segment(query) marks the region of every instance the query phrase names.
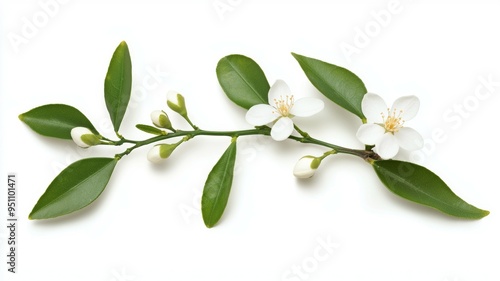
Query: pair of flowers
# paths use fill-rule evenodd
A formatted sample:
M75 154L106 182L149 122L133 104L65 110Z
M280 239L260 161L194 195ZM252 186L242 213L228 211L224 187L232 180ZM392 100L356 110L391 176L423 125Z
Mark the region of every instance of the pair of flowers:
M359 140L366 145L375 145L374 149L382 158L387 159L394 157L398 152L400 147L406 150L415 150L421 148L423 144L423 140L420 134L412 128L404 127L405 122L411 119L417 114L420 103L416 96L405 96L396 100L390 109L381 97L372 93L366 93L361 101L362 112L370 123L362 124L356 134ZM281 80L277 80L270 89L268 97L269 104L259 104L250 108L246 115L246 121L255 126L259 126L272 123L271 135L274 140L281 141L288 138L294 130L293 117L307 117L315 114L323 109L324 104L321 100L314 98L304 98L295 100L287 84Z

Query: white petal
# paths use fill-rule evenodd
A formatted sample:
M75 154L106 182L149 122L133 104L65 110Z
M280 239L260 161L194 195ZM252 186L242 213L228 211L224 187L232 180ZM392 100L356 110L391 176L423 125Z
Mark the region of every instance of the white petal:
M378 123L382 121L381 113L386 113L388 108L385 102L379 95L371 93L366 93L363 98L361 103L362 111L365 117L372 123Z
M296 101L290 111L291 115L302 117L306 117L311 116L321 111L324 107L324 103L322 100L315 98L301 98Z
M276 113L272 113L276 110L271 106L266 104L259 104L251 107L247 112L245 117L247 122L254 126L259 126L267 124L275 120L280 116Z
M83 148L87 148L91 146L90 145L84 142L81 137L84 135L89 134L93 134L93 132L89 129L85 127L76 127L72 129L70 133L73 140L77 145Z
M157 164L161 163L164 159L160 157L160 145L155 145L155 146L151 148L147 155L148 160L152 162L153 163Z
M154 110L150 115L152 122L155 126L160 127L161 127L160 121L160 117L163 113L164 114L161 110Z
M283 118L279 118L273 126L271 130L271 136L274 140L279 141L281 141L287 139L292 133L294 128L293 126L293 122L290 118L286 117L281 117Z
M422 136L415 130L411 128L407 127L402 127L396 134L395 132L395 136L398 142L400 147L406 150L416 150L422 148L424 142Z
M385 130L382 126L375 124L364 124L359 127L359 128L356 134L357 138L364 144L370 145L374 145L381 139L385 132Z
M290 88L288 86L283 80L278 79L271 87L268 94L268 101L270 105L275 105L275 100L279 100L281 98L279 97L286 98L286 96L290 96L291 94Z
M376 145L375 148L377 153L384 159L388 159L392 158L398 153L399 149L399 145L397 140L395 136L391 133L385 133Z
M403 120L407 121L415 117L419 109L420 103L420 102L417 96L412 95L410 96L404 96L397 99L393 104L391 111L394 110L400 111L401 109L403 113L401 116Z
M178 97L179 93L178 92L173 90L169 90L167 93L167 101L173 103L173 104L177 104L178 102Z
M316 168L312 168L311 165L315 158L310 156L306 156L304 157L303 157L298 161L294 167L293 172L294 176L298 178L309 178L313 176L315 174Z

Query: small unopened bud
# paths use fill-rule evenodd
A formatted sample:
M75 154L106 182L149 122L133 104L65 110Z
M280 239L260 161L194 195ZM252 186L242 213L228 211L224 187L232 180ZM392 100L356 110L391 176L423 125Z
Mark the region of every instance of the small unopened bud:
M186 118L187 116L187 109L186 109L184 97L180 94L174 91L170 90L167 94L167 104L170 109L176 112L182 116Z
M315 173L316 170L319 166L321 162L321 159L316 157L310 156L305 156L300 159L299 160L296 164L293 171L294 176L298 178L308 178L312 177Z
M156 110L151 113L151 119L153 123L156 127L163 128L171 130L175 130L172 127L171 122L168 116L165 112L160 110Z
M163 160L168 158L179 144L180 143L177 143L173 144L162 144L156 145L149 151L147 156L148 160L156 164L161 163Z
M76 127L71 130L71 136L74 142L79 146L83 148L86 148L99 144L101 139L100 136L95 135L91 130L85 127Z

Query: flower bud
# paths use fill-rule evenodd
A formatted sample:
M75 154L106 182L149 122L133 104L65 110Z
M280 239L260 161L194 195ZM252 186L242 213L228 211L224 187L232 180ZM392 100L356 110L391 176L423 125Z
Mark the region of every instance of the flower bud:
M83 148L88 148L88 147L96 145L100 143L100 136L95 135L90 129L83 127L76 127L71 130L71 136L74 142L79 146Z
M170 120L168 116L164 111L156 110L151 113L151 118L152 122L156 127L163 128L171 130L175 130L172 127Z
M186 109L184 97L180 94L174 91L170 90L167 94L167 104L169 108L184 117L187 117L187 109Z
M310 156L305 156L300 159L299 160L296 164L293 171L294 176L298 178L308 178L312 177L315 173L316 170L319 166L321 162L321 159L316 157Z
M162 144L156 145L149 151L147 156L148 160L156 164L161 163L163 159L167 159L179 144L180 143L176 143L174 144Z

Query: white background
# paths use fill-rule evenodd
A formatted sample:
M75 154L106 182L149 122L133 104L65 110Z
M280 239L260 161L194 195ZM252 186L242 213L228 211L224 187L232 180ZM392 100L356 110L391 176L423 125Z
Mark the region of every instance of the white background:
M248 1L244 0L144 1L23 1L3 0L0 9L1 178L14 171L18 177L18 274L7 273L3 260L0 267L7 280L95 280L110 281L165 280L416 280L436 281L499 280L500 218L498 178L498 109L500 105L500 87L497 82L488 93L480 79L500 81L499 1L408 1ZM361 149L355 135L360 120L324 98L309 82L289 52L294 52L346 67L362 78L369 91L382 95L389 103L401 95L414 94L421 98L420 115L406 124L420 131L428 143L423 151L397 157L418 162L440 175L458 195L474 205L492 211L488 217L478 221L456 219L396 197L379 182L371 167L358 158L343 155L327 158L311 180L299 181L291 175L295 161L306 154L322 155L324 148L287 141L276 143L263 137L240 137L236 174L228 206L220 223L212 229L205 228L199 212L199 196L208 172L228 145L229 138L198 137L179 147L164 165L155 166L146 160L147 148L139 149L120 161L104 194L88 208L62 218L45 221L28 221L27 216L47 186L63 167L83 157L115 155L125 148L96 147L84 150L67 141L45 138L34 133L16 117L20 114L42 104L65 103L81 109L104 135L113 136L103 98L103 81L112 52L125 39L131 51L134 78L132 98L120 132L132 140L148 137L133 127L136 123L148 123L151 110L166 109L166 92L173 88L185 96L192 121L203 129L232 130L251 128L244 120L245 111L228 101L218 84L214 70L219 59L233 53L245 54L260 63L271 83L277 79L285 79L297 97L312 96L323 99L328 106L320 114L308 119L297 119L299 125L315 137L337 144ZM2 180L1 218L6 218L6 180ZM6 227L1 227L1 256L6 257ZM176 126L188 129L184 121L170 114ZM331 243L329 251L320 247L326 242ZM441 137L432 139L433 132L441 132ZM479 87L482 99L473 96Z

